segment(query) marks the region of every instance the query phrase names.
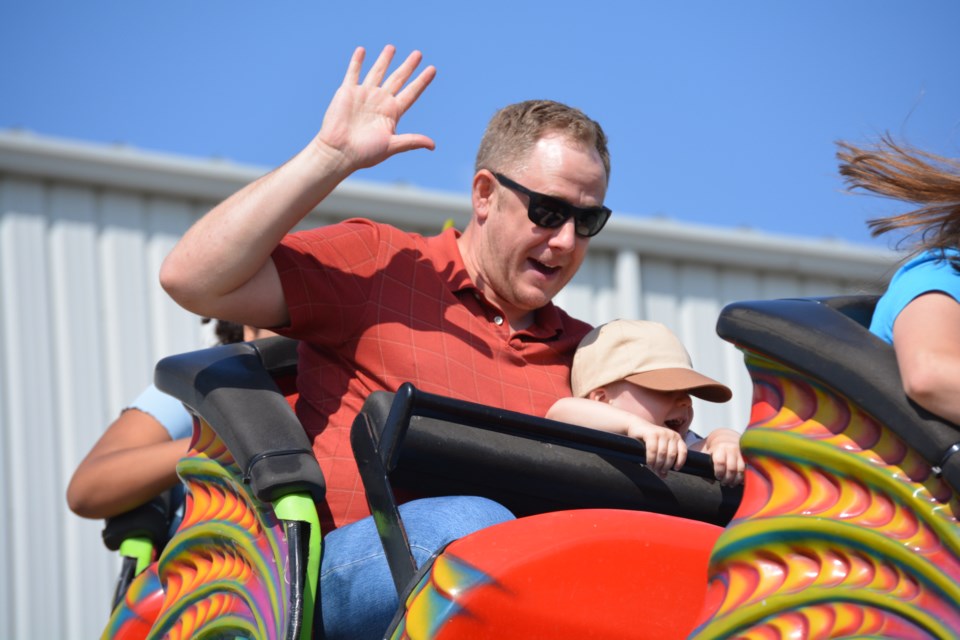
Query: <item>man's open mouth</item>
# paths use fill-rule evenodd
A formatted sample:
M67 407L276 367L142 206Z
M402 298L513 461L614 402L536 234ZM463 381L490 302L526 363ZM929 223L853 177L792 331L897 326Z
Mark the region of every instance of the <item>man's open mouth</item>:
M539 272L545 275L549 276L554 274L562 268L558 266L551 267L535 259L530 258L529 261L532 266Z

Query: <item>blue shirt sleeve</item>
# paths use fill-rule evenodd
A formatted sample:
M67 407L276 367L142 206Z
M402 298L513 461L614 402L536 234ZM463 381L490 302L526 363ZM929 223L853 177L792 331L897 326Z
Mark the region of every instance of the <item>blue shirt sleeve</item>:
M151 383L127 408L137 409L152 416L167 430L172 440L188 437L192 434L193 420L191 415L179 400L159 390Z
M892 345L893 339L892 329L895 321L904 308L917 297L926 293L939 292L950 296L960 303L960 276L948 260L940 259L940 252L926 252L912 259L901 267L893 277L886 291L879 300L870 324L870 331ZM956 257L960 255L955 252L948 252L947 257Z

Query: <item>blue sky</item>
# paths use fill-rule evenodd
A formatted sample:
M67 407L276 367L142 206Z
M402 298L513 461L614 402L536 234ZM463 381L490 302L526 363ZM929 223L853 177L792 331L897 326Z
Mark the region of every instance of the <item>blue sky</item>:
M613 173L606 203L619 215L662 216L683 222L885 245L868 237L864 219L894 210L888 202L844 194L836 172L834 140L868 141L884 131L939 153L960 157L960 59L956 47L960 4L952 0L748 0L541 2L490 0L486 2L370 2L205 0L52 2L19 0L0 6L0 129L23 128L39 134L202 157L218 157L269 168L285 161L313 136L356 44L377 52L386 42L396 44L402 54L419 47L439 76L401 123L401 130L429 134L438 149L408 153L357 175L364 179L462 193L468 190L477 142L490 115L502 105L529 98L553 98L580 107L603 125L611 141Z

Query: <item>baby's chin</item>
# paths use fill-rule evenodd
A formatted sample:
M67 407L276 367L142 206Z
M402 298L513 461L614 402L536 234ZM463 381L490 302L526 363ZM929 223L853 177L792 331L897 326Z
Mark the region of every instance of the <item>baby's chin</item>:
M685 429L687 422L685 419L681 419L669 419L665 421L664 426L678 432L682 429Z
M664 426L678 433L682 436L685 437L692 421L692 413L690 416L667 419L664 423Z

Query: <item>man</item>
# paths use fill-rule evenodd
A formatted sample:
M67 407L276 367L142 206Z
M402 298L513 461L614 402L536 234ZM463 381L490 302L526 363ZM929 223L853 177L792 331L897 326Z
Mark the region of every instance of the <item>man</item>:
M569 394L569 367L575 347L590 327L553 306L551 300L580 268L590 237L599 232L611 212L602 205L610 170L606 142L601 127L578 111L551 101L527 102L505 108L493 118L481 144L472 189L473 217L461 236L452 230L430 239L363 219L294 234L287 233L346 177L402 151L435 147L426 135L396 133L397 123L436 75L432 66L413 76L422 56L416 51L387 76L394 49L386 47L361 82L364 49L358 48L312 142L289 162L228 198L194 225L165 259L160 281L174 299L192 312L265 327L301 340L298 414L312 440L328 484L327 504L320 507L326 534L321 580L324 624L328 638L381 635L397 602L363 495L348 439L349 426L367 395L377 389L394 391L406 380L427 391L541 415L559 398ZM498 505L476 498L441 498L402 505L401 513L419 562L450 540L512 516ZM357 557L369 558L365 572L359 574ZM363 615L360 627L355 621L347 611Z

